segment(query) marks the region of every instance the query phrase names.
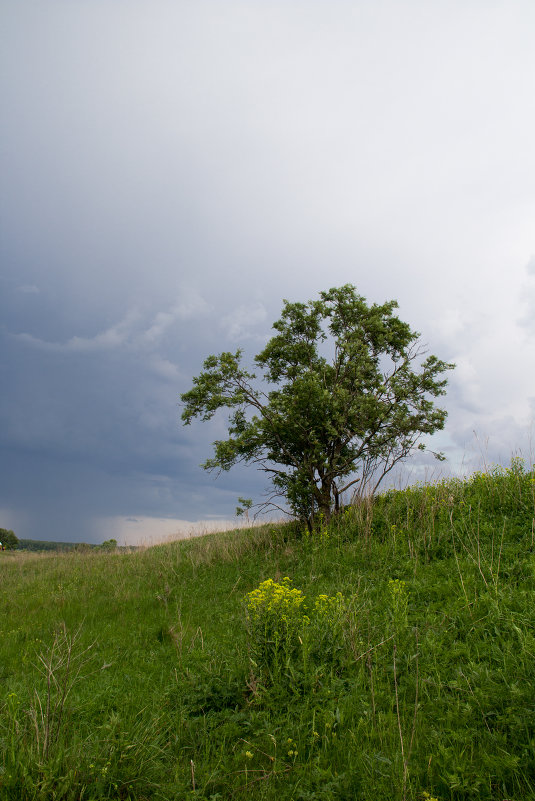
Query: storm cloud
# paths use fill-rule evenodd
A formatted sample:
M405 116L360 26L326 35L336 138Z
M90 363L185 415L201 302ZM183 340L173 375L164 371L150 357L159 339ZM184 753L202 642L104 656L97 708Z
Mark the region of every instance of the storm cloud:
M208 354L242 346L252 357L267 339L284 298L306 301L330 286L351 282L371 303L397 298L400 316L418 330L432 353L457 364L445 402L449 415L446 429L430 445L446 452L453 473L529 453L535 406L535 97L534 6L532 2L341 2L169 2L154 0L79 3L6 0L2 7L1 97L3 113L0 268L0 523L26 538L101 541L130 521L143 538L168 523L232 517L238 496L262 496L263 476L242 468L216 478L198 468L224 429L224 420L181 428L179 400ZM425 459L410 468L417 478L433 468Z

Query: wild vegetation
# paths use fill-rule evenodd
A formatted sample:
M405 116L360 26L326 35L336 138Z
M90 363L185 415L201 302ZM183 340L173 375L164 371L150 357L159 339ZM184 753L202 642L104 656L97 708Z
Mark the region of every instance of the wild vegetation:
M434 399L445 394L446 372L455 366L425 353L417 333L393 314L398 302L368 305L350 284L320 293L320 299L305 304L284 302L281 318L272 325L276 333L254 360L254 369L262 371L262 384L256 374L242 366L242 350L206 358L203 373L193 379L193 388L180 396L184 406L182 418L187 426L193 419L210 420L219 409L228 409L228 439L214 442L214 456L203 465L207 469L228 470L239 461L255 465L270 477L273 492L260 508L282 505L312 531L319 519L328 522L347 498L349 490L361 498L374 493L384 476L416 449L426 450L421 438L443 428L447 412L435 406ZM240 511L252 507L252 499L241 499Z
M16 548L20 550L37 552L52 551L60 551L75 550L79 551L100 548L111 550L123 547L118 545L117 540L113 539L106 540L100 544L90 544L82 542L67 542L38 540L26 539L22 538L17 540Z
M18 539L12 530L8 530L4 528L0 528L0 550L11 550L16 549L19 545L19 541Z
M320 521L311 533L301 525L270 525L128 552L104 549L41 555L14 551L0 553L0 798L12 801L85 801L161 799L268 799L304 801L535 800L535 472L514 459L510 468L385 493L350 507L328 523Z

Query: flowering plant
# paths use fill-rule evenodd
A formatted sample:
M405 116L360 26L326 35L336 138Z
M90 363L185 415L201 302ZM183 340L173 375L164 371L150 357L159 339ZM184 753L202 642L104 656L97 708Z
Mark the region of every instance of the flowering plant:
M247 594L245 600L246 616L250 640L251 658L256 667L278 673L300 663L306 672L311 662L327 663L340 646L343 620L347 606L341 592L332 597L322 593L309 603L301 590L293 587L290 577L286 577L279 583L269 579L261 583L259 587Z
M406 582L399 579L391 579L389 582L389 587L391 603L391 613L395 629L400 630L405 629L408 624L408 592L406 586Z

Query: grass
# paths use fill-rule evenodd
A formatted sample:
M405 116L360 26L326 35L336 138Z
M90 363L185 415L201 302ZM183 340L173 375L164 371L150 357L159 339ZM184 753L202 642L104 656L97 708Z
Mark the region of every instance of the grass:
M347 510L335 523L308 536L295 525L271 525L131 551L2 552L0 562L0 800L102 801L106 799L261 799L397 801L478 799L535 801L535 476L516 461L508 468L385 494Z

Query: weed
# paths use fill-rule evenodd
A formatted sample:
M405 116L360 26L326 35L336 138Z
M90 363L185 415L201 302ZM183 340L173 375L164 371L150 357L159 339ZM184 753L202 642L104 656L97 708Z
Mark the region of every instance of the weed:
M29 711L35 733L36 750L39 758L46 761L59 740L63 728L67 725L66 714L66 702L76 682L82 679L81 670L89 661L88 654L93 646L91 645L78 652L77 647L80 634L80 628L72 637L67 631L64 623L54 634L52 645L43 653L38 654L38 669L47 684L43 699L37 688L34 692L34 699Z

